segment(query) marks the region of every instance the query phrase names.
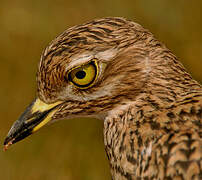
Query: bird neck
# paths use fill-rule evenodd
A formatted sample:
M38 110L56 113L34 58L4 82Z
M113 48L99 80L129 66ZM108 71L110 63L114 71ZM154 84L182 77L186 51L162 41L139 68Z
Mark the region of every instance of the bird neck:
M139 71L139 76L135 75L141 82L139 86L132 85L126 89L134 88L129 91L127 102L120 101L120 103L109 112L106 118L112 119L114 118L118 123L118 119L124 123L131 123L129 119L132 119L132 124L135 121L139 123L143 123L145 118L146 117L152 121L153 125L159 128L162 127L166 127L168 123L172 123L179 120L180 116L176 115L184 112L190 113L197 105L202 105L202 86L196 81L195 81L173 54L162 44L153 37L147 39L147 46L139 48L145 52L149 52L144 60L141 58L142 67L143 71ZM129 109L132 109L131 118L119 118L121 117L128 116ZM156 120L155 118L156 116L160 122L156 124ZM165 121L165 122L161 120L163 116ZM194 116L198 116L196 111ZM162 116L157 116L158 112ZM190 106L186 106L186 104L190 104ZM176 116L178 118L171 118ZM134 74L138 74L135 71ZM138 87L140 89L134 89ZM194 101L197 104L193 104ZM176 109L179 107L178 111ZM184 104L182 103L187 102Z
M178 60L174 54L161 43L153 37L152 37L147 40L149 42L146 48L149 53L148 58L144 61L146 61L145 65L148 70L149 68L149 73L147 73L147 80L145 89L147 94L152 94L162 99L166 98L169 103L172 101L179 99L187 94L198 92L202 92L202 87L198 82L194 80L184 67Z

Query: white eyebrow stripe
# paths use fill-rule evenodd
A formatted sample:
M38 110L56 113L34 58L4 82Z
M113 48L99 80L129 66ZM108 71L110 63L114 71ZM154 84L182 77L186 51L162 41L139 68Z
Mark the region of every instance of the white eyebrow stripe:
M71 57L71 61L66 68L66 72L67 71L73 68L74 67L79 66L86 63L95 57L91 54L93 53L89 54L85 53L83 54L82 54Z
M95 51L95 53L91 52L86 52L82 54L76 55L71 57L71 61L66 68L66 72L67 71L73 68L74 67L79 66L86 63L91 60L94 59L94 58L99 60L108 61L114 58L117 54L118 51L119 50L111 48L113 49L110 49L96 53Z
M100 59L103 60L108 61L114 58L117 54L118 50L116 49L112 49L114 48L110 49L100 52L98 52L95 56L96 59Z

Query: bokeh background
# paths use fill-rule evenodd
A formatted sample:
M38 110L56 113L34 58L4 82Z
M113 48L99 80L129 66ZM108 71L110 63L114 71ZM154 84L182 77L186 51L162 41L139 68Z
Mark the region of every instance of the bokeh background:
M69 27L97 18L109 16L122 16L140 23L154 33L156 37L166 44L179 58L195 79L202 82L202 0L191 1L179 0L119 0L23 0L0 0L0 7L0 103L0 143L3 144L3 140L7 133L11 125L35 96L35 89L36 85L35 78L37 67L41 52L46 45L57 35ZM7 152L0 151L0 179L5 180L82 180L97 180L110 179L109 167L104 150L102 130L103 122L93 119L74 119L55 123L43 129L37 133L10 148Z

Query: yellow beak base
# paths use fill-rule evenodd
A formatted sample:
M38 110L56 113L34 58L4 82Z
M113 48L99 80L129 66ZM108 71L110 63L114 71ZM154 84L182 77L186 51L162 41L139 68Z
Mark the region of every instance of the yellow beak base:
M12 126L4 142L4 150L7 150L10 145L15 143L21 140L30 135L38 130L50 121L57 110L57 108L61 103L60 101L51 104L47 104L43 102L39 99L36 99L29 105L25 111L20 117Z

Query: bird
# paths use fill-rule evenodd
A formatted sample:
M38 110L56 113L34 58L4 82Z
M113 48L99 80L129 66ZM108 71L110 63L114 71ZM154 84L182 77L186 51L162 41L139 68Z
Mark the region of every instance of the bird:
M74 26L66 30L49 43L42 53L37 72L37 94L34 100L12 126L4 142L4 149L7 150L9 146L21 140L37 131L45 125L57 120L84 117L94 117L103 121L103 136L106 153L109 161L111 176L113 180L131 180L136 179L173 180L197 180L202 179L202 86L192 77L174 54L148 30L133 21L120 17L105 17L107 18L95 19L83 24Z

